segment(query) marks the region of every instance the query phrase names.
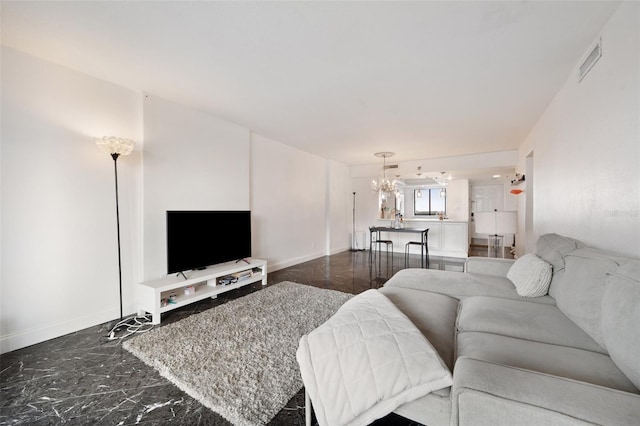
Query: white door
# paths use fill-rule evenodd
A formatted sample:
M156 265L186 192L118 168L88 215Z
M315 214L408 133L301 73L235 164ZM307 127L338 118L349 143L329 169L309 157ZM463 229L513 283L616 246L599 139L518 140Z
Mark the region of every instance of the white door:
M471 215L470 234L472 238L486 238L486 234L476 234L475 229L475 222L473 218L475 212L492 211L496 210L503 211L504 205L504 188L502 184L487 184L485 185L471 185L470 196L471 198L470 203Z

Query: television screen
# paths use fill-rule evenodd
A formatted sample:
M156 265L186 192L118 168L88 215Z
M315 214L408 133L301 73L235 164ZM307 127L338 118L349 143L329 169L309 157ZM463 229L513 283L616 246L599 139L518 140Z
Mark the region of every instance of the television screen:
M210 265L251 257L251 224L250 211L167 211L167 264L168 274L175 273L187 270L204 268Z

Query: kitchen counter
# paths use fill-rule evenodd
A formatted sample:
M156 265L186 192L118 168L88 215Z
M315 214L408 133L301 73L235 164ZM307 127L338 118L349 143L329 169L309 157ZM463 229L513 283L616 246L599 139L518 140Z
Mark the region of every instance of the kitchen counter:
M429 228L428 237L428 242L429 252L431 255L447 257L464 258L468 257L469 238L468 227L468 221L447 219L441 220L434 218L404 218L404 228ZM384 239L391 239L394 244L394 252L403 253L405 248L405 244L412 239L411 235L394 232L389 232L384 234ZM379 226L392 226L394 221L386 219L378 219ZM421 252L416 247L410 246L411 253L419 254Z

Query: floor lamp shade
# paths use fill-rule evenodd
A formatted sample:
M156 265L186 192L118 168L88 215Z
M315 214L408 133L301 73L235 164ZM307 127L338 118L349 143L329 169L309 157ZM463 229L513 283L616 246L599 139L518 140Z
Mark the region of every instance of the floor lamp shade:
M118 156L121 155L125 156L130 154L133 150L134 146L134 142L129 139L121 138L110 136L106 136L101 138L96 138L95 141L99 148L104 152L111 155L117 154Z

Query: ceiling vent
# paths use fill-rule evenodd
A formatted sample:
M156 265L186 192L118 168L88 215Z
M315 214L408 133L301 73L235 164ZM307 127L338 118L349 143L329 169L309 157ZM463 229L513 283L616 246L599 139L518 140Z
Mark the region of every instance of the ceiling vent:
M598 61L602 54L601 41L600 37L597 42L591 50L584 61L580 64L578 71L578 82L580 82L588 73Z
M385 170L390 169L398 169L398 165L396 164L392 164L394 165L388 165L384 166L384 168Z

